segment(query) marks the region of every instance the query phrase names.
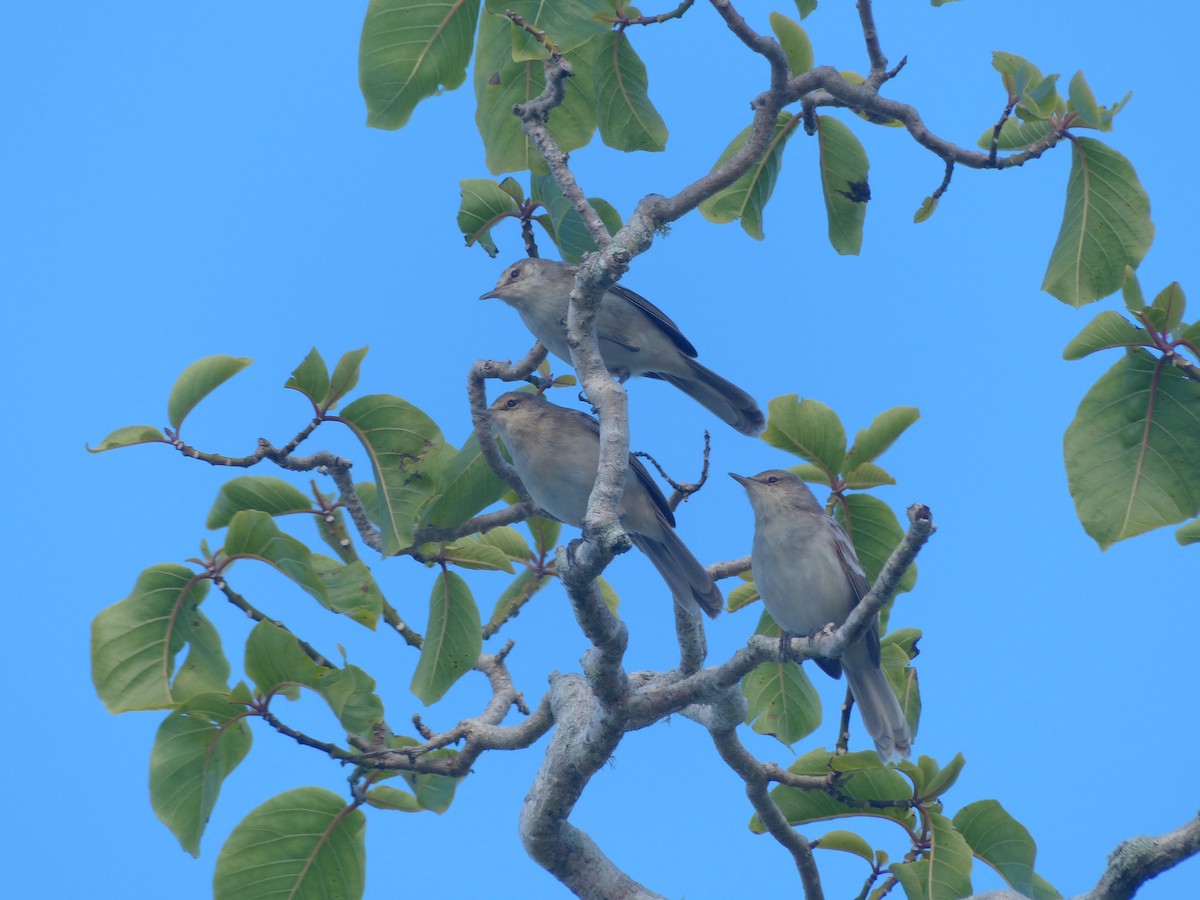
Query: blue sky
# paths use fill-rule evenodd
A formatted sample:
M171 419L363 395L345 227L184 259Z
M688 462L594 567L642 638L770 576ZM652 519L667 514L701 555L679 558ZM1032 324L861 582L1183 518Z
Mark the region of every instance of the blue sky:
M13 671L3 850L14 896L206 897L220 842L245 812L279 791L307 783L342 791L346 773L260 728L249 758L227 783L196 862L156 820L147 802L146 763L159 714L109 716L94 695L89 676L88 627L97 611L126 595L143 567L196 555L215 490L228 475L151 445L92 457L82 450L122 424L163 424L170 383L194 359L221 352L255 359L188 419L188 439L212 452L250 453L259 435L283 442L308 420L306 403L281 385L314 344L328 358L370 344L358 393L395 392L432 414L455 444L470 433L464 375L475 357L518 358L532 342L511 309L475 299L522 250L516 228L498 232L499 260L463 246L455 224L459 178L486 176L469 87L425 102L402 132L368 130L356 80L360 4L100 4L8 5L0 15L0 101L7 126L0 296L6 298L11 380L22 389L4 423L10 468L8 652ZM670 312L708 364L765 402L791 392L832 405L852 434L889 406L918 405L922 418L881 461L899 483L876 493L900 512L912 501L929 504L940 530L921 556L917 590L899 600L892 623L924 630L918 666L925 709L915 749L945 762L961 750L968 763L947 808L995 797L1035 835L1040 872L1067 895L1089 888L1119 840L1177 828L1200 804L1193 630L1196 554L1163 530L1100 552L1076 522L1061 460L1062 435L1082 395L1116 355L1064 363L1060 349L1111 299L1076 312L1038 290L1058 225L1070 157L1063 147L1016 172L959 172L933 219L914 227L911 214L941 179L942 165L897 130L872 128L843 113L870 154L872 196L861 257L838 257L827 244L814 141L792 140L761 243L692 214L635 263L625 282ZM1017 52L1066 80L1081 67L1102 104L1135 93L1106 140L1132 160L1150 196L1158 236L1139 273L1148 293L1175 279L1196 290L1194 216L1200 197L1187 157L1200 139L1194 115L1181 103L1198 18L1191 4L965 2L938 9L916 3L877 11L885 53L910 62L886 94L916 104L933 131L968 145L997 118L1004 100L990 51ZM793 890L795 870L776 843L748 832L745 794L697 726L680 718L630 736L590 787L574 816L628 872L670 897L711 898ZM594 143L572 155L580 182L626 215L645 193L672 193L706 170L748 118L747 102L765 84L765 72L699 3L682 21L631 36L650 68L650 93L672 131L666 154L629 156ZM541 757L537 751L484 757L445 816L370 815L368 898L433 891L513 897L561 897L560 888L522 853L515 817ZM289 583L243 566L238 588L335 654L339 643L375 677L396 727L418 712L440 728L479 708L482 687L466 680L430 712L406 689L415 658L394 640L315 613ZM753 473L792 459L724 427L662 383L631 384L632 441L687 481L697 474L703 428L713 430L713 471ZM584 648L560 589L551 588L509 628L517 685L536 700L550 670L575 670ZM670 603L647 563L630 554L609 569L631 631L630 668L672 665ZM707 563L748 552L753 519L740 487L721 475L679 512L681 535ZM819 63L866 69L851 4L825 3L806 23ZM403 559L373 565L391 601L422 624L432 574ZM712 659L728 658L756 625L757 611L721 617L709 630ZM822 856L829 897L855 893L866 873L860 860ZM314 697L283 709L291 721L335 739L336 724ZM817 675L828 722L796 750L831 743L842 686ZM1200 862L1150 883L1139 898L1184 897ZM245 622L214 599L208 606L234 659ZM319 445L363 459L348 434L322 428ZM789 749L767 738L750 742L759 756L790 763ZM489 605L503 580L479 576L475 595ZM763 31L769 6L745 3L742 11ZM868 828L879 845L903 852L894 834ZM977 889L997 883L977 865Z

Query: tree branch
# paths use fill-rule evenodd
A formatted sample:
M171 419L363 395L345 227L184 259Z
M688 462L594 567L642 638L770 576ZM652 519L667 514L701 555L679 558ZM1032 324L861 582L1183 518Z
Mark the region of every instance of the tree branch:
M1110 854L1107 867L1099 882L1091 891L1079 896L1076 900L1129 900L1145 882L1200 852L1200 814L1179 828L1158 837L1136 837L1123 842Z

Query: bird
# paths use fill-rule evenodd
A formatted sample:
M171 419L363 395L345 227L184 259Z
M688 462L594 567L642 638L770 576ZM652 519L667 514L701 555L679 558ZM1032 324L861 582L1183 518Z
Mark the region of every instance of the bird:
M510 391L496 398L489 409L477 412L491 424L509 452L513 465L533 500L546 512L569 525L581 526L599 468L599 423L588 414L556 405L534 392ZM675 519L663 494L640 461L630 455L628 475L618 514L621 524L635 546L648 557L663 578L679 606L694 616L701 610L714 618L722 609L723 597L710 574L688 549L674 530Z
M765 417L752 396L696 361L697 351L668 316L649 301L620 284L612 284L601 299L596 321L600 353L609 372L622 382L635 375L666 381L690 396L736 430L753 437L765 428ZM569 363L571 359L566 333L569 298L578 269L563 262L527 257L507 267L493 289L479 299L499 298L517 310L527 327L550 352Z
M806 484L792 472L772 468L752 477L729 473L746 491L756 519L751 559L754 581L768 611L786 636L809 634L830 623L841 627L856 604L868 593L870 587L862 566L844 529L826 513ZM907 720L882 668L877 618L857 641L847 646L839 660L815 658L817 665L836 679L844 669L852 694L878 754L884 762L910 755L911 736Z

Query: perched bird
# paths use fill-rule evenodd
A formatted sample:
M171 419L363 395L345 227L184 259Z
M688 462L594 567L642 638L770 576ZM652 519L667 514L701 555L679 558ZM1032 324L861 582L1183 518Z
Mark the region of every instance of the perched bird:
M807 485L794 474L781 470L767 470L751 478L730 473L746 490L755 514L755 532L752 548L752 568L756 586L768 611L786 634L806 635L831 623L839 627L870 588L863 569L848 538L840 525L827 515ZM883 762L910 755L911 737L905 716L881 667L877 620L858 640L847 647L840 660L815 659L816 664L834 678L840 677L843 668L865 725Z
M521 479L534 501L544 510L567 524L581 526L599 468L599 423L584 413L555 405L536 394L513 391L499 396L483 414L500 436ZM648 556L669 587L678 605L695 615L699 608L714 618L722 609L723 597L712 578L674 532L674 518L665 498L637 457L629 457L629 473L619 511L620 522L635 546Z
M596 323L600 353L609 371L621 381L640 375L666 381L690 396L738 431L754 437L765 428L765 418L752 396L695 361L697 352L671 319L647 300L617 283L608 288L600 303ZM516 309L531 332L548 350L570 364L571 360L566 334L569 295L575 284L576 268L557 261L527 257L506 268L495 288L479 299L499 298Z

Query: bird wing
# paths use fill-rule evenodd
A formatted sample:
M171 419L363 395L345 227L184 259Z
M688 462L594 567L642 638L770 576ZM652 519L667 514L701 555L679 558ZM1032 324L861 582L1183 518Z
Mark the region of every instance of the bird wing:
M870 585L863 568L844 529L833 518L826 518L830 525L839 562L854 595L854 605L858 604L870 590ZM880 665L880 648L878 630L877 618L863 635L871 661L876 665Z
M645 488L653 501L669 524L674 527L675 519L668 502L661 489L638 458L630 454L629 459L629 469ZM599 423L597 419L579 410L568 410L585 423L598 437L600 429Z
M609 292L626 301L638 309L661 331L668 336L677 348L688 357L695 358L698 354L696 349L681 332L676 324L661 310L645 298L619 284L610 285Z

